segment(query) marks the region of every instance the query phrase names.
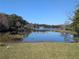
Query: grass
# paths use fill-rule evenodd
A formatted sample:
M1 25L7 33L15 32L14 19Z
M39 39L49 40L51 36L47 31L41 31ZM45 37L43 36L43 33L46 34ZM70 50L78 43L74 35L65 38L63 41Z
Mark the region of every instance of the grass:
M0 59L79 59L79 43L53 43L45 42L42 42L38 43L20 43L10 44L10 46L8 49L7 46L0 46Z

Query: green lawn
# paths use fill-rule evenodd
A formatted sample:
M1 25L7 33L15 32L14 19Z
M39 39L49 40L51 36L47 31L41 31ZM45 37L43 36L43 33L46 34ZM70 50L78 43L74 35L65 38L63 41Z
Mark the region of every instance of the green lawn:
M20 43L10 44L10 48L7 49L7 46L0 46L0 59L79 59L79 43L51 43L43 42L41 43Z

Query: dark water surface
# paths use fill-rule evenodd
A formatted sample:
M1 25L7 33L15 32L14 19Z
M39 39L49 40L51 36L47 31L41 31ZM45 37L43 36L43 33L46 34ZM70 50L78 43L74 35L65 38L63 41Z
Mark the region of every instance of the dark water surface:
M44 31L40 32L42 31L37 31L33 32L27 33L26 34L23 39L23 42L74 42L73 37L74 36L68 33L67 34L65 33L56 32L48 31L42 32Z

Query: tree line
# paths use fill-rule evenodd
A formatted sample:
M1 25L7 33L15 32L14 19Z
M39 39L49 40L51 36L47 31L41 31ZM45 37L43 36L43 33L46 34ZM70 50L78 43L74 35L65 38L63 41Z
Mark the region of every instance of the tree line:
M22 28L26 25L30 23L26 21L22 18L22 17L15 14L11 14L11 15L0 13L0 32L13 31L17 31L19 29L17 28Z

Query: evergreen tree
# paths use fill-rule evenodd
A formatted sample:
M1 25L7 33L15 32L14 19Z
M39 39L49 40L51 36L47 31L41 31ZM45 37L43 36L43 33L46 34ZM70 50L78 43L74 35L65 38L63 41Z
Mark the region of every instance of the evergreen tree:
M72 26L73 30L77 32L78 34L79 32L79 8L77 8L77 9L74 16L73 17L72 22Z

